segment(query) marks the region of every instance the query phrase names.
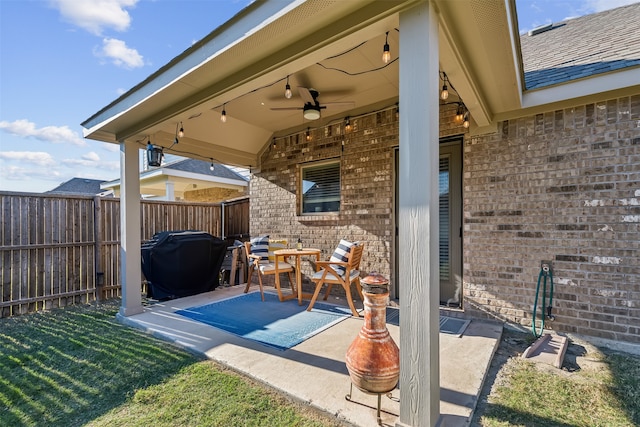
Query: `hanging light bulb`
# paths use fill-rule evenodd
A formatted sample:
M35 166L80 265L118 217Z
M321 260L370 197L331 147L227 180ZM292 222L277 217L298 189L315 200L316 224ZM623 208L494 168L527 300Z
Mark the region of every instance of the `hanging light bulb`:
M345 130L346 132L350 132L352 130L352 126L350 121L350 117L347 116L345 119Z
M307 128L306 134L305 135L306 141L310 141L311 139L310 128Z
M291 88L289 82L289 76L287 76L287 80L285 88L285 98L289 99L292 98L292 93Z
M441 97L442 100L444 100L448 99L449 95L449 93L447 85L447 77L445 73L443 72L444 77L443 79L444 81L440 97Z
M465 128L469 128L470 124L469 119L469 115L468 110L466 113L465 111L464 118L463 127Z
M275 136L272 141L272 148L275 148L273 149L277 148L276 140Z
M389 62L391 58L390 52L390 48L388 42L388 36L389 32L387 30L386 34L385 43L383 49L382 59L385 64Z
M214 171L214 166L213 159L211 159L211 163L209 169L211 170L209 171Z
M223 109L221 113L220 119L222 123L226 123L227 119L225 107L226 104L223 104Z
M180 128L178 134L178 135L181 139L184 135L184 131L183 126L181 121L180 124Z
M464 110L462 104L458 104L458 107L456 113L455 119L458 123L459 122L463 121L464 117Z

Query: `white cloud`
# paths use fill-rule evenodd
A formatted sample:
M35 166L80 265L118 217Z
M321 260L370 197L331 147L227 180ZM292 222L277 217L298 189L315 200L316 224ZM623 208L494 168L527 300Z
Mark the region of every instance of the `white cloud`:
M67 126L47 126L40 128L36 128L36 124L25 119L21 119L13 122L0 121L0 129L10 134L22 137L30 137L44 142L61 143L69 143L80 146L87 146L86 142L78 133L73 131Z
M0 168L0 176L2 180L28 182L34 180L41 179L54 181L58 181L61 175L58 171L49 167L41 168L28 168L12 165L7 165ZM24 191L26 186L20 185L20 187L13 190Z
M126 8L131 8L135 6L138 0L52 0L53 4L60 12L64 19L96 35L102 35L104 29L108 28L118 31L124 31L128 29L131 22L131 18Z
M45 152L19 151L6 151L4 152L0 152L0 159L12 161L16 161L26 163L30 163L39 166L47 167L55 165L56 163L53 158L49 153Z
M144 65L143 57L139 54L137 50L127 47L124 41L112 38L105 38L103 41L103 45L101 49L94 52L95 55L99 57L105 57L110 58L115 65L120 67L129 69L141 67Z
M62 160L62 164L68 167L76 168L81 167L85 167L93 169L98 169L112 171L118 170L120 166L119 161L103 161L100 157L96 152L90 152L82 155L80 159L66 159Z

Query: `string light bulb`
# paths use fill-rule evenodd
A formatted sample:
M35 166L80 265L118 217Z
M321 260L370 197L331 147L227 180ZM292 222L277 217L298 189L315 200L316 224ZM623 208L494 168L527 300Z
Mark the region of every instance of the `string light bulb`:
M383 47L382 61L386 64L390 62L391 57L390 52L390 47L388 43L388 36L389 32L387 30L386 34L385 43Z
M470 124L469 119L469 115L468 110L466 113L465 111L464 118L463 127L465 128L469 128Z
M180 138L184 137L184 129L181 121L180 124L180 128L178 134L178 135Z
M211 159L210 168L209 166L210 171L214 171L214 166L213 159Z
M444 81L440 97L441 97L442 100L447 100L449 96L449 93L447 85L447 80L448 80L446 75L443 71L444 78L443 79Z
M223 104L223 109L221 113L220 119L222 123L226 123L227 119L227 117L225 107L226 104Z
M307 128L305 136L306 140L306 141L310 141L311 139L310 128Z
M459 122L463 121L464 117L464 110L462 104L458 104L458 105L455 118L456 121Z
M287 76L287 79L285 89L285 97L286 99L290 99L292 98L292 94L291 87L289 83L289 76Z
M345 130L346 132L350 132L352 130L352 126L350 121L350 117L347 116L345 119Z

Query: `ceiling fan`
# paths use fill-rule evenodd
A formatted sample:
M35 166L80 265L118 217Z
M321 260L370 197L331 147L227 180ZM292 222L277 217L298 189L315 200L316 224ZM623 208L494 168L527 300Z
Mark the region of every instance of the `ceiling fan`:
M292 110L303 110L303 115L306 120L315 120L321 118L320 110L335 107L351 107L355 105L355 103L351 101L345 102L330 102L321 105L318 100L319 92L312 88L298 87L298 89L300 96L304 102L303 107L275 107L270 109L275 111Z

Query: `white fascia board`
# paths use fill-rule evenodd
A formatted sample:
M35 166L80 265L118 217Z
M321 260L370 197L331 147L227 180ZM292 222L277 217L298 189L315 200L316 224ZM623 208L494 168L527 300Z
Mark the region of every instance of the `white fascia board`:
M284 0L274 2L266 2L262 3L246 14L238 18L233 18L214 31L215 35L202 44L197 43L153 74L140 84L129 91L81 124L87 130L82 132L85 137L99 129L123 114L139 105L194 70L202 66L221 54L262 29L269 24L304 3L307 0L290 0L284 4ZM248 9L254 6L249 4Z
M510 30L509 32L512 51L512 58L516 72L517 93L519 96L518 102L522 106L522 95L524 87L523 84L523 65L520 42L519 43L520 37L519 30L517 24L517 9L515 4L515 0L505 0L505 5L507 12L508 25Z
M233 179L201 174L190 172L165 168L162 170L162 174L171 177L176 177L217 183L234 185L239 186L248 186L247 182L243 180L237 180Z
M608 74L583 79L539 89L524 92L522 99L522 109L529 108L566 101L572 99L586 97L608 92L637 86L640 82L640 67L635 67L625 70L612 72Z

